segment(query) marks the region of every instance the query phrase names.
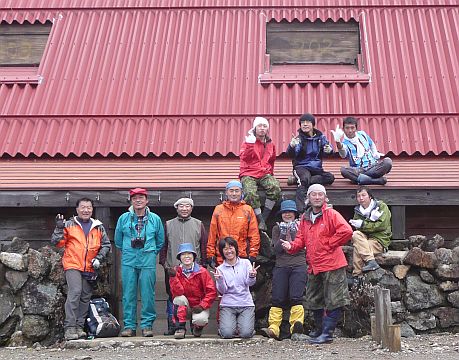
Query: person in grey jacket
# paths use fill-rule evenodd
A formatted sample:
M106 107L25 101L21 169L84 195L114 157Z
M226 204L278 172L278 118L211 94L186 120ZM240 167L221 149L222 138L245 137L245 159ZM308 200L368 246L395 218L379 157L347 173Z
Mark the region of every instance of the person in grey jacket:
M280 327L283 317L283 311L290 308L290 314L289 321L291 334L303 332L304 314L304 309L302 303L307 278L305 253L304 249L294 254L290 254L285 251L280 240L292 242L295 239L299 224L297 207L294 200L284 200L281 204L280 214L283 220L273 227L272 234L272 242L276 256L276 263L273 270L272 291L272 305L269 312L268 323L269 327L261 329L263 335L272 338L279 339L280 331Z
M184 243L191 243L197 255L196 256L195 262L204 267L207 266L206 252L207 244L207 233L202 221L191 216L195 202L190 198L180 198L173 204L177 212L177 217L167 221L164 228L165 234L165 243L159 255L160 256L159 263L163 266L165 273L165 281L166 291L169 297L167 303L168 328L164 335L174 335L176 331L173 320L173 306L169 280L168 270L180 264L176 257L179 246Z

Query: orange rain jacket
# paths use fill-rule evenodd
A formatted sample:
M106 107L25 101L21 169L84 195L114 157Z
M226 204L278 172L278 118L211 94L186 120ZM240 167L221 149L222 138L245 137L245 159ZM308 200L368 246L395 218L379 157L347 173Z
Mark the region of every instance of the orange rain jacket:
M248 205L243 201L237 203L233 203L229 201L225 201L221 204L216 206L213 213L211 221L207 245L207 257L209 262L211 257L217 256L217 264L221 264L223 260L219 253L218 244L219 240L229 236L234 238L238 244L239 257L245 258L258 256L260 244L260 237L256 217L252 207Z
M52 235L51 242L58 247L65 247L64 253L62 259L63 266L64 270L73 269L85 272L94 272L91 262L96 257L101 261L107 256L111 248L110 241L102 224L99 220L92 219L91 228L87 238L76 216L65 222L64 230L56 227Z

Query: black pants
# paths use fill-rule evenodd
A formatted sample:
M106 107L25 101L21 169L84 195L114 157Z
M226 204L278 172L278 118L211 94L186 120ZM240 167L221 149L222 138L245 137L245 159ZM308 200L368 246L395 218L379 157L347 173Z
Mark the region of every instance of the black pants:
M303 296L305 289L307 277L306 269L306 265L299 265L297 266L276 267L273 269L272 300L272 306L276 307L285 308L289 306L299 305L302 304Z
M312 184L316 184L329 185L334 182L334 176L332 173L321 170L310 170L304 167L296 166L294 169L293 174L297 179L298 183L298 187L296 193L296 202L297 208L300 213L304 211L305 196L307 192L308 187Z

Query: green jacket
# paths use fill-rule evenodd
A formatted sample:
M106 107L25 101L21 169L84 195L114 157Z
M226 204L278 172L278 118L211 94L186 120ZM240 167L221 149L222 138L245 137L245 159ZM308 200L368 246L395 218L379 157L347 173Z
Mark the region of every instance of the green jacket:
M391 213L387 205L383 201L374 199L375 204L372 210L379 207L379 211L383 213L380 218L376 221L370 220L369 216L365 217L360 211L360 207L358 204L354 209L354 219L359 219L363 220L362 227L358 230L362 232L370 238L374 238L383 245L386 250L391 242L392 233L391 226Z

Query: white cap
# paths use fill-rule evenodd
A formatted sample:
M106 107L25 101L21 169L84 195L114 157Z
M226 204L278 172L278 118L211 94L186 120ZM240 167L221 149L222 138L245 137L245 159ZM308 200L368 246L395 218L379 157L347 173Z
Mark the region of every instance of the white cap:
M326 196L326 190L324 186L320 184L311 184L313 185L309 186L307 193L307 195L308 197L311 192L323 192Z
M255 129L257 125L261 124L265 124L269 129L269 123L267 119L262 117L256 117L253 122L253 128Z

